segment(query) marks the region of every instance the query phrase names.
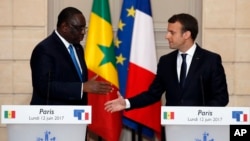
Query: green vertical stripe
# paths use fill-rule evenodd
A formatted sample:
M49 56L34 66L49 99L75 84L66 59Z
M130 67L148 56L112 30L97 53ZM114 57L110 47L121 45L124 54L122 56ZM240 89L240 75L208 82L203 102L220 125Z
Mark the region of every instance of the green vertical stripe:
M9 112L8 111L4 111L4 118L8 118L8 114Z
M111 24L111 19L109 11L110 11L109 4L109 0L94 0L93 6L92 8L92 12L98 15L109 23Z
M164 112L164 116L163 114L165 120L166 118L167 120L167 112Z

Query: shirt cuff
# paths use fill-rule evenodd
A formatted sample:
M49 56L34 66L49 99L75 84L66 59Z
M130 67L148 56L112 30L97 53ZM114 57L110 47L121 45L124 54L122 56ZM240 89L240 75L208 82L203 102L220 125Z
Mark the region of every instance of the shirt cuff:
M131 107L130 103L128 99L125 99L126 106L124 107L127 109L129 109Z
M83 84L82 82L81 93L81 100L83 96Z

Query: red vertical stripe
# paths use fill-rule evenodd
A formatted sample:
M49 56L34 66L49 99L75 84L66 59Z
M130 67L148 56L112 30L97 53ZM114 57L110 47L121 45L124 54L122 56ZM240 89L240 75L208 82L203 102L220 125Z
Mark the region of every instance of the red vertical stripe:
M108 101L109 100L118 98L117 97L117 93L115 93L119 90L115 87L113 87L114 90L110 93L106 95L104 95L88 93L88 101L90 106L91 104L92 108L92 125L91 123L88 127L88 129L104 139L104 140L109 141L119 141L121 130L122 129L121 112L110 113L104 110L104 103ZM96 74L89 70L89 78L91 78L95 76ZM99 76L96 80L99 81L104 81L104 79L103 78Z
M85 112L85 120L89 120L89 113Z
M248 118L247 114L243 114L243 120L245 123L248 119L246 118Z
M170 119L174 119L174 112L171 112L170 115Z
M150 84L153 80L155 76L155 74L154 74L143 68L142 68L135 64L131 63L129 65L129 72L127 86L126 98L129 98L134 96L142 92L143 91L147 90ZM161 108L160 110L161 103L159 102L161 101L158 102L148 106L136 109L125 111L124 112L124 116L137 122L147 126L159 133L161 132L160 118L159 117ZM148 116L149 113L153 115L159 115L157 116ZM135 84L139 84L135 86Z
M15 118L15 111L11 111L11 118Z

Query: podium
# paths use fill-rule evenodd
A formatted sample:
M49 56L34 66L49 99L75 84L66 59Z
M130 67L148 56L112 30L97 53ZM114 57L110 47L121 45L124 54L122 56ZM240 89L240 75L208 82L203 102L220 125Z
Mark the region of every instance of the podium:
M161 123L165 128L166 141L230 141L230 125L245 125L249 124L249 108L245 107L183 107L161 106Z
M21 105L2 105L1 110L2 108L1 115L1 123L6 124L7 128L8 136L8 141L84 141L86 136L86 129L87 125L91 123L91 106L53 106L49 105L45 106Z

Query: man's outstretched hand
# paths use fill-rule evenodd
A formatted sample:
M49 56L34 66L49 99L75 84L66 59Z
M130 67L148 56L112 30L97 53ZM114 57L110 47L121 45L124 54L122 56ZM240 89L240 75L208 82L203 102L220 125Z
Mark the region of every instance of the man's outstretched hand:
M104 104L105 108L105 109L107 112L111 112L111 113L123 110L127 107L126 106L125 100L121 95L119 91L117 91L118 98L110 101L108 101Z
M98 76L97 74L96 76L95 76L88 81L83 84L83 91L86 92L90 93L103 94L107 94L112 92L113 91L112 84L108 82L102 81L98 81L96 80Z

